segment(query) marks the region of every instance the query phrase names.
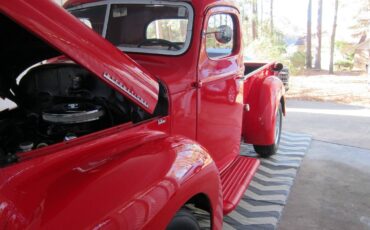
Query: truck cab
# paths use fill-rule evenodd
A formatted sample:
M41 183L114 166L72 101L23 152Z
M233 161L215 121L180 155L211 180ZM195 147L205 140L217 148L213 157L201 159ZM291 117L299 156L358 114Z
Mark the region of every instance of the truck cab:
M179 228L180 224L196 230L199 224L194 218L194 207L209 213L210 228L222 229L222 216L235 209L259 164L259 160L240 155L240 140L254 145L256 151L264 158L276 153L280 140L282 117L285 112L284 88L282 82L276 77L282 66L276 63L243 62L242 26L238 9L228 1L202 0L183 1L69 0L61 8L46 0L16 1L12 3L2 0L0 23L10 31L1 43L7 54L2 54L9 64L2 69L0 96L14 102L18 106L0 112L0 152L1 158L0 199L10 204L0 222L12 226L44 228L69 227L73 223L78 228L92 228L105 225L123 229ZM21 202L26 197L29 202Z
M191 104L185 105L189 110L185 116L173 117L172 123L185 124L196 121L197 126L189 129L187 125L184 131L181 126L173 125L175 132L197 140L208 149L212 149L213 154L219 167L223 169L238 152L238 148L231 154L225 154L240 137L241 130L240 113L247 112L244 106L249 106L246 95L252 97L249 90L243 93L241 85L245 84L247 78L255 79L256 69L260 73L262 69L271 71L263 74L263 81L268 76L275 76L281 69L275 69L274 63L261 63L243 62L243 49L240 17L238 9L230 3L216 3L212 1L179 1L163 2L159 4L147 4L150 2L125 3L125 1L114 2L108 1L67 1L64 6L68 11L79 19L88 21L88 25L146 69L153 73L168 87L168 93L176 98L186 97ZM264 129L254 130L244 127L243 134L247 142L255 144L257 152L265 156L273 154L277 149L271 147L277 138L273 137L267 138L261 137L257 140L248 136L258 136L257 132L263 135ZM283 92L278 84L272 91L279 91L278 104L284 104ZM173 99L171 105L185 104ZM172 112L179 111L179 106L171 108ZM254 123L257 119L249 119ZM215 135L209 136L209 131ZM244 73L255 72L249 75ZM265 101L259 104L270 103ZM277 105L273 103L276 111ZM263 139L275 139L267 141Z

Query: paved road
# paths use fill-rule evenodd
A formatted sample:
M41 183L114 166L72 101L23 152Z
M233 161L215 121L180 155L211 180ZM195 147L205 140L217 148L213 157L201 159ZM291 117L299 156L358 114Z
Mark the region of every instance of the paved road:
M288 114L283 128L288 131L307 133L313 136L313 141L311 147L304 160L290 195L279 226L280 230L313 229L333 229L337 230L364 229L370 229L370 110L359 107L340 105L331 103L296 101L288 101Z

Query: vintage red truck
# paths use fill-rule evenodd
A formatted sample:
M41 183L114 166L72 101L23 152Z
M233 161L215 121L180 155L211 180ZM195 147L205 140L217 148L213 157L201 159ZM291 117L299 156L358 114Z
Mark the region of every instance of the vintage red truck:
M222 0L185 0L181 1L129 0L71 0L66 2L63 8L48 0L0 0L1 49L0 96L15 105L0 111L0 229L199 229L198 219L194 215L195 209L207 212L211 229L221 229L224 216L236 207L259 164L259 160L240 155L240 140L254 145L257 152L265 157L275 153L279 144L282 120L285 109L283 84L276 76L282 65L274 63L244 63L241 27L239 11L231 2Z

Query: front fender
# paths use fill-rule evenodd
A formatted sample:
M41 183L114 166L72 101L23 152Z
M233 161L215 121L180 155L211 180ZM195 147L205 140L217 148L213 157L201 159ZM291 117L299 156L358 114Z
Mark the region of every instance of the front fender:
M211 216L214 229L222 229L222 189L219 175L219 171L208 152L196 142L186 139L177 137L172 139L171 142L174 140L180 144L166 152L172 152L174 154L175 158L172 165L168 170L166 177L163 178L164 181L171 181L172 186L166 188L171 188L167 193L168 195L165 200L156 200L157 205L160 204L162 208L156 213L155 217L146 224L145 229L153 229L153 225L157 229L165 229L176 213L182 206L194 196L200 194L206 195L210 203L212 210Z
M164 229L178 209L189 199L196 194L201 193L206 194L215 213L223 211L220 202L220 184L218 171L211 157L200 145L195 142L182 137L171 137L164 133L148 131L139 133L135 132L122 138L119 134L81 145L64 152L41 156L0 170L0 203L4 210L0 214L0 226L6 226L10 229L26 228L35 229L145 229Z
M276 113L281 102L283 111L285 114L285 100L284 95L285 93L283 84L281 80L274 76L270 76L258 81L254 81L252 86L250 88L251 91L248 95L246 102L250 106L250 111L244 111L243 120L243 135L245 142L256 145L272 145L275 140L275 129Z

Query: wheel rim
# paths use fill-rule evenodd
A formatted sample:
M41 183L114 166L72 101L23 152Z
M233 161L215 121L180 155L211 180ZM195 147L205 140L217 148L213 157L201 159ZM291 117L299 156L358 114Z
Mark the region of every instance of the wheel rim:
M278 109L276 117L275 128L275 145L277 145L279 141L281 129L281 114L280 109Z

